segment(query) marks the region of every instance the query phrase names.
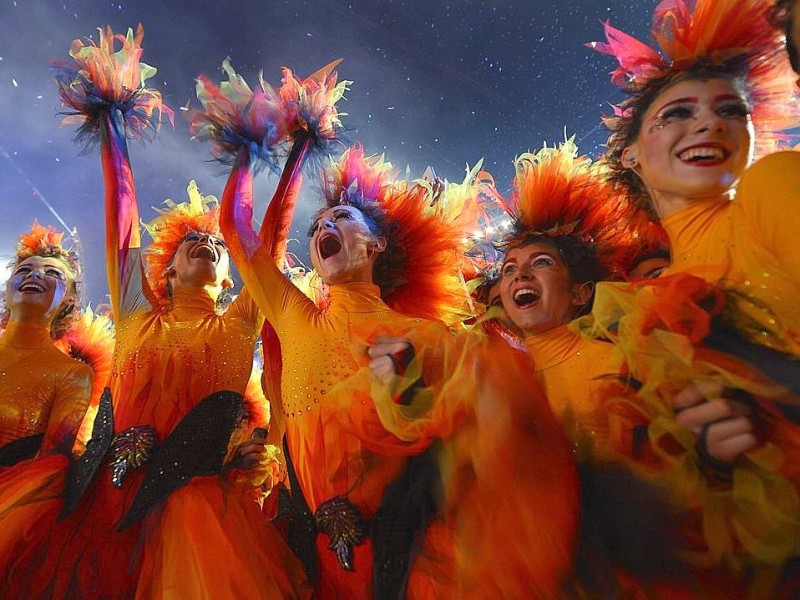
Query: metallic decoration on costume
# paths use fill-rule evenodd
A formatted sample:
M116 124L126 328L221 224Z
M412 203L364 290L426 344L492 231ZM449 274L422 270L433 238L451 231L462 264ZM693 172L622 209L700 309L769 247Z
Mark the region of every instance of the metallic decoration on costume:
M315 519L318 530L330 537L328 548L335 553L341 567L347 571L353 571L353 547L362 543L365 535L365 522L358 508L345 498L341 496L336 496L326 501L319 506L315 514Z
M129 428L115 435L112 441L110 450L111 460L109 465L112 470L112 482L115 487L122 488L124 478L130 470L137 469L150 460L153 449L156 443L156 431L152 426L144 425Z

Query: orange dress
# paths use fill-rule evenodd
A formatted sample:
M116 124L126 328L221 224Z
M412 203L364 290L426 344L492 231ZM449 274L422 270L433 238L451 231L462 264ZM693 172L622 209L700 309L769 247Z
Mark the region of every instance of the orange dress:
M34 443L39 454L36 459L19 462L3 471L0 477L0 578L8 582L17 560L23 560L27 549L25 541L33 539L36 520L46 513L51 521L58 514L71 447L89 402L93 377L91 369L83 363L73 360L54 347L48 328L39 325L10 322L0 341L0 360L4 366L0 375L0 444L4 445L27 438Z
M800 191L800 152L779 152L762 158L744 173L733 201L718 200L692 203L662 220L662 224L668 233L672 250L673 264L664 274L687 272L726 288L731 288L744 297L737 305L743 314L742 322L752 320L745 331L755 342L789 354L800 355L800 263L800 246L797 242L797 233L800 228L800 214L797 210Z
M534 373L543 387L551 408L556 416L576 443L589 443L592 449L601 453L611 445L608 417L603 404L604 396L601 389L608 381L609 376L615 376L619 371L619 361L614 358L613 346L607 343L582 337L564 325L538 335L528 337L524 341L534 365Z
M377 286L365 283L342 284L330 287L330 305L322 311L280 272L267 248L260 247L249 260L236 255L237 244L230 245L243 280L279 337L282 354L281 395L287 446L302 493L312 513L329 500L342 496L359 510L362 518L368 520L375 516L387 486L398 477L406 463L405 457L385 455L354 434L347 423L354 422L359 429L372 431L378 439L383 431L370 398L369 383L337 389L337 385L368 365L367 347L377 335L402 336L422 326L440 332L445 326L398 314L383 303ZM370 537L353 547L353 571L344 570L329 547L330 537L321 532L316 539L319 573L316 589L319 598L370 598L373 594L373 553Z
M536 381L531 376L531 365L526 355L499 338L470 333L435 340L436 347L427 354L416 337L412 340L421 360L441 361L443 376L440 380L426 380L431 386L408 406L397 404L384 386L375 385L372 396L383 425L396 436L395 445L405 444L410 453L437 440L444 490L443 509L429 527L409 577L408 599L558 597L572 570L580 500L575 463L571 445Z

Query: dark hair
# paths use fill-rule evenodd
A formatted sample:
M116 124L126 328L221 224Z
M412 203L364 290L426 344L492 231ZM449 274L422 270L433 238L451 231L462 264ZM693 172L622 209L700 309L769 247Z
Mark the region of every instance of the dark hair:
M644 183L636 172L622 165L622 152L630 145L636 141L641 131L644 115L650 106L663 91L680 82L693 80L706 81L713 79L724 79L729 81L749 102L750 98L741 69L731 65L739 61L732 61L724 66L700 63L688 69L670 72L663 76L651 79L639 88L631 86L624 90L630 95L618 105L618 114L603 120L611 131L602 160L608 171L608 178L612 183L623 186L632 202L639 207L647 211L651 218L658 218Z
M566 235L562 236L550 236L534 233L525 237L516 239L513 244L506 248L506 256L509 251L533 244L545 244L555 249L561 258L565 266L572 285L592 284L609 278L612 274L597 261L597 254L593 244L582 240L575 236ZM573 318L585 315L591 310L594 298L594 286L592 286L592 293L587 303L579 307Z
M771 16L772 23L781 31L785 34L786 44L790 62L793 69L796 73L800 74L800 56L798 56L798 48L796 47L792 38L793 20L792 14L794 5L797 0L777 0Z

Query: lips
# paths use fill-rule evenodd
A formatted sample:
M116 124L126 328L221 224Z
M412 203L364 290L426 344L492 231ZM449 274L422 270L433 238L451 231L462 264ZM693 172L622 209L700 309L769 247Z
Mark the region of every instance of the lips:
M679 152L677 156L681 161L695 165L706 166L715 165L725 161L729 157L730 152L720 145L715 144L699 145L699 144L685 149Z
M513 297L515 304L519 307L524 308L532 305L538 301L540 297L540 293L532 288L520 288L514 292Z
M318 240L317 244L320 257L324 260L336 254L342 249L342 245L339 239L335 236L331 234L322 234Z

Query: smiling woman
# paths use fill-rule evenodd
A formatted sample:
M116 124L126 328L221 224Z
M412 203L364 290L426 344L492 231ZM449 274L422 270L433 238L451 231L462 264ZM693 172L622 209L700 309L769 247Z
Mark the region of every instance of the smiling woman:
M18 556L0 545L5 593L12 597L169 597L174 589L191 598L226 598L233 589L246 598L292 598L308 596L302 568L250 496L256 484L226 466L232 435L241 425L248 407L242 398L251 372L254 344L263 319L245 290L223 311L216 305L222 290L231 285L228 252L220 241L215 198L202 196L193 182L188 188L189 202L171 202L147 228L154 242L142 251L136 190L128 152L128 137L156 123L164 110L159 92L143 85L154 69L140 63L142 30L122 36L103 28L98 42L77 40L70 49L73 62L62 65L59 79L62 101L73 110L84 136L99 135L105 184L107 272L117 336L111 372L86 453L71 464L58 522L48 502L34 492L22 498L1 516L13 524L20 513L31 518L33 532L16 542L26 547ZM253 418L247 427L266 426ZM31 577L31 564L36 564L37 577Z
M612 131L605 159L615 179L628 190L630 198L660 218L670 240L673 264L664 274L689 272L733 292L727 313L738 329L752 341L787 354L800 355L800 308L795 300L800 292L800 255L795 239L800 222L800 213L792 208L798 203L796 157L786 152L769 155L748 169L754 154L763 155L775 151L780 129L792 125L800 110L783 38L770 22L774 0L697 0L692 11L684 2L663 2L655 9L653 34L662 49L663 55L606 24L607 43L595 44L596 49L616 57L620 65L613 78L629 95L606 121Z
M3 395L0 405L0 466L8 466L21 459L33 456L41 450L69 452L88 405L92 378L90 369L56 349L53 340L63 334L72 318L77 314L77 298L76 281L80 268L76 255L61 246L62 235L35 222L31 231L20 239L17 256L5 288L5 330L0 340L0 359L5 366L0 377L0 391Z

